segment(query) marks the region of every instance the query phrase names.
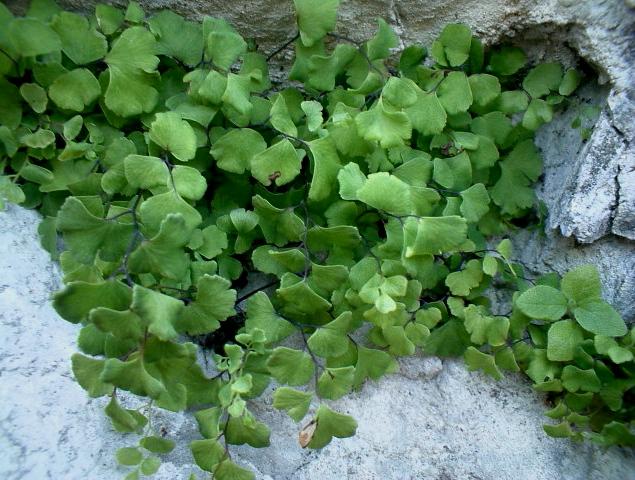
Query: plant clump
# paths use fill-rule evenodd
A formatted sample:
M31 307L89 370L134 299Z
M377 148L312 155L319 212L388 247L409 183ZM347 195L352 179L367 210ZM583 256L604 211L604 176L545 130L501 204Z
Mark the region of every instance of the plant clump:
M252 479L254 474L231 460L231 445L269 446L269 427L257 419L247 404L274 382L273 405L306 427L299 429L301 447L322 448L335 438L354 436L357 422L328 403L397 369L396 358L420 351L430 355L463 356L468 367L500 379L503 371L524 372L554 405L546 414L558 423L545 425L546 434L608 445L634 445L635 331L602 299L598 271L583 265L560 278L554 273L531 279L514 257L508 238L491 248L490 236L502 237L541 216L532 186L542 173L542 160L533 142L534 132L554 115L581 82L581 75L554 62L529 67L523 50L508 45L487 50L466 25L447 25L429 50L415 44L396 54L397 38L387 23L379 19L375 36L362 43L334 33L338 1L295 0L298 31L291 39L296 51L287 83L273 85L268 76L268 58L220 17L191 22L168 10L148 16L134 1L124 11L101 3L89 17L61 10L50 0L35 0L25 17L16 18L0 4L0 199L40 210L42 244L61 265L65 284L52 301L62 318L79 326L78 352L71 359L75 378L91 397L109 396L105 412L118 432L139 434L138 442L115 453L119 464L131 467L127 480L154 473L177 442L152 429L152 408L193 412L202 437L189 445L196 464L217 479ZM493 287L514 291L509 313L494 313L486 292ZM210 378L197 360L202 343L215 346L211 356L218 374ZM128 409L123 391L146 400L148 409Z

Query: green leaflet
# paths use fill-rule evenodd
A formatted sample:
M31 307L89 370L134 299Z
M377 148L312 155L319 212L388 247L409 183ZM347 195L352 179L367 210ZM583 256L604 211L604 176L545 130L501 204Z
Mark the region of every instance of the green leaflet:
M266 343L275 344L287 337L294 331L294 326L281 317L277 315L267 295L263 292L259 292L250 298L247 304L247 318L245 324L248 331L255 329L259 329L263 331L266 339Z
M267 146L261 134L251 129L245 128L243 129L233 129L229 131L213 143L210 153L216 159L218 167L227 171L241 174L246 170L250 169L252 160L254 156L264 151Z
M174 441L167 439L155 436L148 436L143 438L139 441L139 445L150 452L162 454L169 453L174 449L175 445Z
M98 60L104 57L107 51L107 42L105 37L93 28L91 28L87 19L79 15L68 12L62 12L57 16L53 18L52 27L60 37L63 52L67 56L77 65L84 65Z
M88 314L93 308L100 307L111 308L115 310L126 310L130 304L131 298L131 292L129 288L119 281L108 280L108 281L93 283L81 281L73 282L69 283L64 289L55 293L53 297L53 306L61 317L72 323L78 323L87 318Z
M523 87L532 98L539 98L559 89L563 74L561 65L557 63L546 63L533 68L528 74L523 81Z
M110 35L117 31L123 22L124 20L124 13L112 6L103 4L98 4L95 9L95 13L98 25L101 31L106 35Z
M292 136L297 136L297 129L290 115L285 99L284 95L278 95L272 105L270 111L270 121L274 128L280 132Z
M471 346L467 348L464 356L466 364L469 370L480 370L498 380L502 378L502 374L501 373L496 365L495 360L493 356L479 351Z
M15 18L9 25L7 37L11 45L19 55L27 57L32 57L61 51L62 43L59 36L53 29L43 22L35 18Z
M280 387L273 393L273 406L278 409L286 411L289 416L296 422L300 421L306 414L309 408L312 395L309 393L303 392L287 387Z
M334 411L324 405L320 405L316 413L314 421L316 423L316 427L307 446L314 449L319 449L324 447L331 441L333 437L344 438L354 435L357 428L357 422L351 417Z
M105 105L116 114L125 117L151 112L155 106L158 99L158 92L152 85L152 79L150 75L155 71L160 59L155 56L156 50L156 42L154 37L149 31L142 27L132 27L125 30L113 44L110 51L104 59L109 66L109 82L105 94Z
M324 326L319 328L308 338L307 343L312 352L316 355L327 358L330 357L337 357L343 354L347 351L349 344L349 340L346 336L350 319L350 313L346 312Z
M498 347L506 343L509 327L509 320L504 317L495 317L486 315L476 306L470 305L463 311L465 329L470 335L470 339L477 345L489 344Z
M567 300L560 292L552 287L544 285L539 285L529 289L518 297L516 304L524 314L536 319L549 320L558 320L563 316L567 309Z
M465 74L461 72L450 72L439 85L437 89L437 95L440 103L448 114L451 115L467 111L472 104L473 98L471 87Z
M307 123L307 127L309 131L314 132L319 129L323 122L322 106L319 102L315 101L304 101L301 103L301 107L304 112L306 116Z
M169 170L166 164L160 159L155 157L132 154L125 157L123 161L125 179L132 188L150 189L154 187L163 186L167 185L169 177Z
M127 409L121 407L114 396L113 396L105 409L105 413L110 419L115 429L119 432L137 432L147 424L147 418L135 410Z
M573 310L574 317L578 323L586 330L599 335L614 337L624 336L627 332L626 324L617 311L607 303L603 301L588 300L581 303Z
M123 362L117 359L108 359L105 363L100 377L101 381L111 383L117 387L140 396L146 396L156 399L166 391L165 386L159 381L148 373L141 357Z
M149 289L136 285L133 289L133 298L131 308L141 319L143 323L148 329L148 331L164 341L174 339L178 336L174 325L183 308L183 303L177 299Z
M285 139L254 155L251 160L251 171L253 176L264 185L268 186L274 183L279 186L287 184L295 178L300 172L302 160L300 156L289 140Z
M153 196L144 201L139 208L139 215L144 226L151 232L155 233L159 231L163 219L169 214L180 214L183 218L185 222L185 227L187 231L191 231L201 223L202 219L200 213L189 204L175 191L172 191Z
M489 211L489 205L490 201L489 196L485 187L482 183L478 183L461 192L462 204L461 202L460 210L463 217L469 222L476 222Z
M73 373L78 382L87 392L92 397L100 397L111 393L113 389L113 385L105 382L100 378L104 368L105 361L90 358L76 353L72 357L72 367Z
M27 146L33 148L44 148L54 143L55 139L55 135L52 131L43 129L39 129L34 133L25 135L20 138L21 142ZM20 170L22 175L22 170ZM28 178L28 176L24 178Z
M553 109L551 105L540 99L532 99L523 117L522 124L523 127L529 130L536 130L542 125L551 121L553 117Z
M412 125L407 115L402 112L387 110L380 99L373 108L365 112L358 114L355 120L359 134L366 140L379 142L382 148L388 148L403 145L404 141L410 138L412 130Z
M531 141L527 140L518 144L500 164L501 176L492 189L490 194L493 201L500 206L503 212L513 215L518 215L522 210L530 207L534 202L534 194L529 185L538 178L542 171L542 161Z
M181 115L171 112L157 114L155 121L151 124L149 134L150 139L165 150L169 152L177 159L184 162L190 160L194 157L196 150L196 139L194 131L188 122L182 119Z
M79 262L91 264L98 252L102 259L110 261L117 261L124 253L132 233L132 225L120 223L120 219L110 220L98 217L88 210L86 206L76 197L69 197L62 206L57 217L57 230L61 232L73 255Z
M130 447L124 447L126 448L121 448L117 451L116 456L117 460L120 465L131 466L138 465L142 460L142 453L138 449Z
M436 62L443 66L450 66L454 67L459 66L465 62L469 56L472 39L472 35L469 27L461 24L453 24L445 26L438 39L433 42L431 52Z
M222 69L227 70L246 49L247 45L240 35L234 31L232 27L223 20L215 19L209 19L204 25L203 31L206 36L205 41L205 54L213 63Z
M358 354L353 384L354 388L359 388L367 378L374 380L378 379L385 374L390 373L395 373L398 369L398 364L394 358L384 351L371 349L360 346L358 349Z
M272 353L267 363L268 368L274 378L282 383L286 383L292 386L304 385L312 378L314 371L314 364L309 354L301 351L283 347L277 347Z
M236 298L236 291L229 288L231 284L228 280L219 276L204 275L197 283L197 292L195 301L185 307L180 313L179 318L175 321L177 329L182 332L186 332L191 335L197 335L212 332L220 326L220 322L225 320L235 313L234 306Z
M190 66L194 66L201 60L203 51L203 38L201 25L191 22L185 20L180 16L168 10L163 10L152 17L148 22L149 29L157 38L157 53L175 58Z
M270 204L268 201L259 196L255 196L252 201L254 206L254 210L258 216L260 228L261 228L266 241L279 246L283 246L290 242L299 240L305 229L304 221L289 209L279 209Z
M217 467L219 463L224 457L225 451L220 442L214 439L208 439L204 440L195 440L189 445L196 463L203 470L210 472L218 471Z
M425 135L429 135L441 133L446 123L447 118L447 114L438 97L436 92L426 93L419 89L416 89L417 99L412 105L405 109L405 112L408 116L414 129Z
M389 56L391 48L396 48L399 42L397 36L384 19L378 18L377 20L378 28L377 32L371 39L366 42L366 46L368 57L371 61L379 59L383 59Z
M342 166L334 143L331 137L327 136L313 141L309 143L309 149L313 158L313 175L308 195L309 200L319 201L327 199L333 193L339 171Z
M413 257L418 255L433 254L458 250L466 240L467 226L464 218L457 216L447 216L445 217L423 217L419 219L408 219L405 224L404 233L405 257Z
M37 84L33 83L24 83L20 88L20 93L23 98L27 101L33 110L37 113L42 113L46 108L48 101L47 95L45 90Z
M465 151L455 156L448 158L434 158L434 169L433 178L435 182L446 188L453 190L462 190L467 189L472 182L472 170L470 158Z
M593 265L583 265L567 272L563 277L561 284L561 290L569 300L577 304L601 299L602 291L601 283L598 271Z
M477 260L470 260L462 271L450 273L446 278L445 283L450 289L453 295L462 296L468 296L471 290L479 285L482 279L482 264Z
M574 92L580 83L583 77L577 70L573 69L568 69L563 76L562 81L557 92L561 95L567 96Z
M583 333L579 327L572 320L562 320L551 325L548 332L548 339L547 358L552 361L568 361L573 360L577 347L583 340Z
M328 0L318 3L307 0L294 0L294 4L296 11L298 25L302 42L305 46L310 47L314 44L330 31L334 30L339 0Z
M97 99L101 93L101 88L98 81L90 71L86 69L75 69L58 77L49 88L49 95L52 101L61 109L79 112L83 111L85 107L89 105Z
M474 103L479 106L485 106L496 100L501 93L501 86L498 79L494 76L487 74L476 74L470 76L468 79L473 96Z
M376 209L397 215L406 215L412 212L412 206L409 186L398 178L382 171L381 173L371 174L363 184L356 192L356 199Z
M323 398L334 400L340 398L350 392L352 388L354 379L355 368L349 365L348 367L332 368L325 369L318 381L317 390L318 394Z
M493 51L489 63L489 67L491 71L500 76L506 76L514 74L526 64L526 56L522 49L515 47L504 46Z
M231 417L228 421L226 430L227 442L234 445L248 444L255 448L261 448L269 446L270 442L269 438L270 434L270 430L265 424L252 419L248 420L241 418Z

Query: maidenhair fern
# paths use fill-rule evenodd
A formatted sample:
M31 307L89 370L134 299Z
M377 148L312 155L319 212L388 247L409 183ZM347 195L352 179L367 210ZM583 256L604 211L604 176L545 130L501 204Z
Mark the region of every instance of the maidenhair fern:
M35 0L24 18L16 18L0 4L0 199L38 209L44 218L40 227L43 245L61 264L65 285L52 299L56 310L65 319L81 327L72 366L76 379L91 397L109 396L105 411L116 431L141 434L137 444L117 451L119 464L130 466L129 480L158 471L160 455L171 451L179 439L166 438L151 425L153 408L193 412L202 436L190 444L195 462L217 479L251 479L254 475L231 460L231 445L268 446L270 429L251 413L248 401L261 395L274 380L273 405L298 422L301 447L322 448L333 439L355 435L355 419L332 409L329 402L397 369L396 357L421 352L443 356L464 356L468 368L500 378L503 371L523 371L553 404L545 430L551 436L590 439L603 445L634 445L635 334L602 298L596 269L582 266L560 278L555 273L532 279L513 258L510 240L488 243L489 236L503 236L531 220L538 205L532 187L542 172L542 160L533 142L535 129L548 122L581 82L581 74L552 63L530 67L522 50L511 45L487 50L465 25L448 25L429 49L410 45L396 58L397 37L381 19L374 37L362 43L334 33L338 1L294 0L299 33L267 58L223 19L207 17L197 24L166 10L148 17L136 2L123 11L101 4L90 17L62 11L50 0ZM287 83L270 82L267 62L293 42L296 51ZM493 287L514 291L509 313L493 313L486 293ZM130 409L123 391L148 400L147 409ZM199 354L212 358L218 375L210 377L199 364Z

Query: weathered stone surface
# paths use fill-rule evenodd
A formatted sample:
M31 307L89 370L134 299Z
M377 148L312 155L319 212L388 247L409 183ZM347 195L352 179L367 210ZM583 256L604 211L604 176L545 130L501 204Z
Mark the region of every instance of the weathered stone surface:
M401 361L401 372L365 386L362 391L335 402L335 407L358 418L358 434L353 438L335 441L320 452L302 450L297 443L298 426L271 406L270 392L250 406L257 416L272 427L272 447L259 450L243 447L232 449L236 461L257 471L257 479L271 480L410 479L455 479L514 480L518 478L584 480L588 479L621 480L635 479L635 453L614 448L605 453L595 447L548 438L541 429L546 406L523 378L512 375L500 382L466 371L461 361L414 357ZM0 291L0 378L3 382L0 391L0 447L3 453L0 463L0 478L7 480L110 480L124 476L125 470L115 465L114 453L117 448L135 443L135 438L114 432L102 411L104 399L90 400L72 378L69 356L75 351L75 337L79 328L60 319L50 305L49 295L60 286L59 271L40 247L36 231L38 214L13 206L0 215ZM162 480L185 480L191 472L203 473L194 466L186 445L198 436L190 415L159 412L152 418L156 429L164 426L170 436L179 439L179 447L167 457L155 478Z
M590 139L584 143L579 130L572 129L570 125L584 107L595 106L601 108L606 99L607 88L593 83L582 88L577 98L549 124L539 130L536 139L544 161L544 174L536 189L538 197L545 202L548 212L544 230L519 231L513 235L515 257L534 273L556 271L561 274L578 265L589 263L597 266L603 281L605 298L613 304L627 320L635 321L635 242L606 232L620 228L624 238L635 221L635 187L634 178L635 162L634 143L628 143L615 130L606 107L601 112ZM582 239L593 239L591 243L581 243Z

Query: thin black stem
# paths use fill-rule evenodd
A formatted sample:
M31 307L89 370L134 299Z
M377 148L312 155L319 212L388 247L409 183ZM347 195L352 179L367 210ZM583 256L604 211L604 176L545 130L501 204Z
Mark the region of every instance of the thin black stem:
M0 53L4 54L9 60L11 60L16 67L17 69L19 67L17 60L12 57L7 51L0 47Z
M172 170L174 166L169 160L167 157L167 154L162 157L163 161L168 169L170 179L173 190L176 192L176 187L174 179Z
M266 61L268 62L274 57L280 53L284 50L296 40L299 38L299 32L297 32L293 37L288 40L282 45L271 53L266 57Z
M307 148L307 149L310 148L308 142L300 138L281 132L278 131L280 135L289 140L297 142L301 144Z
M132 209L129 209L122 212L111 217L110 217L105 218L105 220L110 221L115 220L126 215L131 215L132 213Z
M364 42L357 41L349 37L338 34L332 33L327 33L327 37L328 36L332 38L350 43L356 46L359 52L367 62L371 70L375 70L379 75L383 77L385 76L385 72L382 72L372 61L364 50Z
M132 216L133 230L133 235L127 247L119 269L115 271L113 275L117 273L123 273L127 283L131 288L134 284L128 269L128 264L129 258L136 245L139 238L143 237L140 230L136 211L141 199L141 194L138 193L130 210Z
M237 304L241 303L245 300L257 293L273 286L277 285L280 281L279 279L276 279L272 281L255 289L248 292L248 293L244 294L236 299Z
M308 235L308 230L309 216L308 209L304 200L301 203L303 208L305 217L304 228L302 243L305 259L305 263L303 275L303 279L306 280L309 271L311 266L310 256L307 243Z
M311 357L313 362L315 365L314 373L315 391L317 398L321 398L318 391L318 384L319 378L318 376L319 372L319 368L323 368L312 351L308 344L305 333L302 331L300 332L307 351Z
M369 242L367 238L360 234L360 237L362 240L369 255L374 258L377 264L378 270L381 274L381 259L373 252Z
M327 36L332 38L338 40L344 41L352 44L360 48L362 47L364 42L355 40L347 36L335 33L327 33Z

